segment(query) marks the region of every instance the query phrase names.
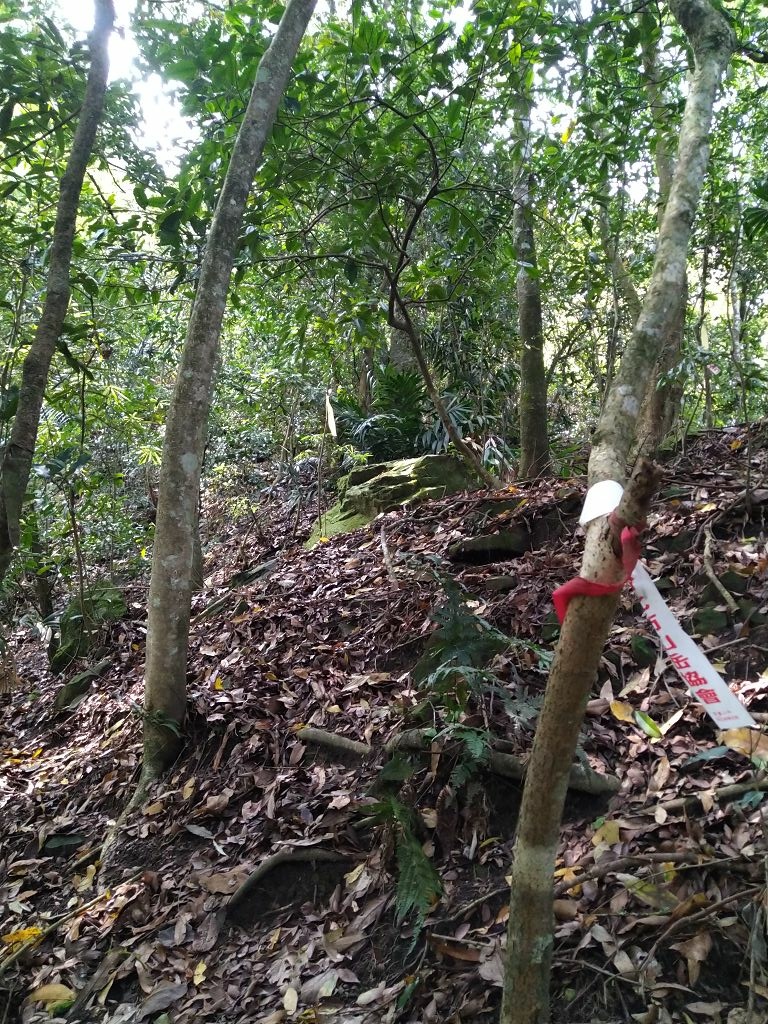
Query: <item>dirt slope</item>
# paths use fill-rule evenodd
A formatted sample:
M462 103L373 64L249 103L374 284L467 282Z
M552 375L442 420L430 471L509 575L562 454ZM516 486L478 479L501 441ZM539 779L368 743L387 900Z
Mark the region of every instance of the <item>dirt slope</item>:
M144 624L141 594L110 636L110 665L73 710L54 712L57 688L33 643L18 644L19 687L0 700L0 811L4 828L0 856L0 1011L7 1020L51 1020L42 1001L23 1001L46 985L55 1017L81 989L84 1019L105 1021L319 1021L352 1022L493 1021L499 1009L500 945L506 926L506 884L520 784L483 766L482 736L493 735L497 751L525 760L556 632L550 592L574 573L581 542L575 528L584 487L578 479L458 497L381 517L373 526L304 552L292 515L276 504L262 511L260 527L238 523L209 555L209 587L199 600L190 661L187 752L128 826L102 895L94 874L100 841L131 792L139 762ZM569 795L558 886L555 997L557 1020L729 1022L751 1001L755 1021L766 1020L763 786L750 759L720 743L702 709L687 697L681 680L658 660L654 642L627 590L587 715L582 756L584 765L621 781L616 796ZM676 613L755 713L767 712L765 668L768 663L768 563L763 515L768 501L762 434L757 429L704 435L671 461L646 540L645 559ZM486 661L493 676L433 674L426 688L408 674L434 637L440 608L443 628L474 615L511 638ZM398 921L397 904L430 885L408 841L422 848L442 883L421 927L413 910ZM431 728L424 753L400 754L381 775L393 736ZM305 726L372 747L367 756L306 740ZM227 908L233 893L250 877L252 887ZM742 783L742 790L718 800L717 789ZM748 459L753 500L743 497ZM729 608L713 576L737 602Z

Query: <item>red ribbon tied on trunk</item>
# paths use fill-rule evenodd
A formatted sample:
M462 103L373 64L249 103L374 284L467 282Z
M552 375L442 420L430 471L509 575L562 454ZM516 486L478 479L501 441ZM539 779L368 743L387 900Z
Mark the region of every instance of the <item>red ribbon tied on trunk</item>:
M555 590L552 597L556 613L561 624L564 620L570 600L577 595L592 596L602 596L619 592L630 578L641 553L641 548L638 530L634 527L624 527L621 533L622 563L624 571L624 579L608 585L576 576Z

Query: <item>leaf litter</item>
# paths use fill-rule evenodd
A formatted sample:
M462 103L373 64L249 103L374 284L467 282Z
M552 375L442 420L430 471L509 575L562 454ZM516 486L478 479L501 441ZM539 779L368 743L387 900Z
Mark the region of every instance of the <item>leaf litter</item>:
M509 903L506 886L520 785L480 768L457 776L456 727L491 734L524 761L556 634L550 591L575 572L581 543L576 527L584 483L576 479L453 497L380 516L372 526L304 551L311 515L286 509L277 495L257 526L209 517L209 531L222 539L210 549L206 590L196 598L188 674L189 706L185 754L128 822L108 879L95 871L104 833L132 793L140 760L140 708L145 634L144 595L138 589L109 639L110 666L73 708L53 710L59 682L48 673L37 645L19 633L15 639L21 685L2 701L0 807L5 828L0 853L0 987L7 1020L88 1019L102 1021L382 1022L493 1021L498 1011ZM556 879L553 1020L723 1023L767 1020L763 739L717 733L660 655L627 591L587 711L580 755L591 768L619 777L621 790L611 798L569 793ZM645 540L645 558L672 609L761 722L768 720L768 557L765 546L765 438L753 427L752 499L745 498L743 429L705 434L672 459ZM437 629L433 616L453 582L475 614L512 641L490 664L499 688L471 690L459 711L420 689L410 674ZM397 915L398 823L382 813L393 791L441 885L419 920ZM394 736L415 726L432 730L432 741L401 770L385 749ZM367 758L301 741L306 725L367 746ZM712 569L738 604L734 614L711 579ZM706 531L714 537L714 563L705 565ZM505 531L522 550L503 550Z

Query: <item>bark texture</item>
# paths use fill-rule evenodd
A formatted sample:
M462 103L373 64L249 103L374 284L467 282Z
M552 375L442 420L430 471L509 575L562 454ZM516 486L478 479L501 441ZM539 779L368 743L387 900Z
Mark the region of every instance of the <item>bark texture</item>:
M388 355L389 363L399 371L419 371L408 334L396 328L391 328Z
M31 471L43 402L51 363L61 332L71 296L70 271L80 194L104 108L109 68L108 45L115 17L112 0L95 0L95 21L89 39L90 62L83 102L69 155L61 181L54 230L51 244L44 302L33 340L23 364L18 407L0 469L0 581L5 576L18 543L21 511Z
M571 604L562 629L533 746L522 804L512 874L507 957L500 1024L546 1024L549 1020L549 986L552 950L552 884L565 792L563 777L573 758L578 731L617 603L616 596L576 598ZM671 0L670 7L687 35L695 55L696 66L683 117L676 170L660 231L652 277L639 317L610 391L595 436L589 469L590 485L602 479L626 480L626 459L635 439L641 402L665 339L673 325L686 268L691 229L708 161L708 140L714 102L735 42L727 22L707 0ZM615 530L604 517L588 526L581 576L607 583L621 578ZM655 472L643 462L624 494L618 513L619 521L641 524L655 485Z
M611 277L613 301L613 323L607 340L604 394L606 398L611 385L620 352L620 343L622 312L622 302L626 309L632 325L638 320L642 303L631 276L618 251L617 241L611 230L610 220L608 210L609 197L607 187L600 203L599 214L599 227L601 242Z
M544 339L539 279L533 272L536 267L535 240L530 208L530 199L534 177L525 174L525 184L515 208L513 225L515 249L519 266L516 282L519 334L521 347L520 422L521 446L520 477L536 477L546 474L550 468L547 411L547 384L544 360Z
M536 271L536 253L531 204L534 179L527 169L531 155L531 126L532 96L529 92L519 97L517 103L516 132L520 155L519 180L516 190L516 202L513 220L513 239L518 268L516 283L518 311L518 330L521 349L520 364L520 394L519 413L521 442L520 477L537 477L547 473L551 466L548 439L547 402L547 376L544 363L544 343L540 283Z
M677 301L677 307L648 387L641 411L639 427L637 433L637 453L650 454L655 451L663 438L671 429L679 411L682 395L681 384L669 379L679 361L683 343L688 300L687 273L683 278ZM671 147L662 78L658 65L658 41L645 41L642 50L646 87L655 134L655 163L659 189L658 210L658 224L662 223L664 211L671 191L674 172L674 153Z
M709 261L710 243L706 241L702 255L702 265L698 315L695 327L695 335L697 346L700 352L704 353L708 352L709 346L706 328L706 310L707 288L709 277ZM705 357L703 370L704 384L704 401L705 405L704 420L705 427L709 429L714 426L712 383L710 365Z
M569 773L586 707L597 672L605 640L618 605L618 594L599 597L578 597L571 600L553 662L528 766L514 852L501 1024L548 1024L550 975L553 935L553 879ZM604 517L590 525L581 576L605 583L618 582L624 574L616 552L617 534ZM644 520L656 482L656 469L644 461L627 490L618 514L622 522L638 525Z
M222 320L246 201L290 76L292 64L317 0L290 0L270 45L262 57L213 218L168 417L163 450L149 602L145 696L144 777L155 777L172 762L181 746L180 731L186 712L186 673L194 549L201 468Z
M590 468L591 483L601 479L624 479L629 452L635 439L639 412L654 366L673 323L686 275L688 245L709 155L708 139L714 101L734 44L731 30L726 20L705 0L671 0L670 8L688 36L694 51L696 63L681 127L677 161L671 193L664 212L652 275L641 311L594 437Z

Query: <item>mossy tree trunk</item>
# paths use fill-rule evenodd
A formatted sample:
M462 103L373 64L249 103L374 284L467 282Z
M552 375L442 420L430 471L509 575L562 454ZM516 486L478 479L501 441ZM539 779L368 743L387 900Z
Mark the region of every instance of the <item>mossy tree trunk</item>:
M568 772L574 755L578 731L618 601L618 595L574 598L565 617L529 762L513 862L507 952L500 1024L547 1024L553 935L552 886ZM641 312L611 388L595 434L589 469L590 485L602 480L625 481L628 456L636 438L640 406L662 347L674 323L681 287L686 275L688 246L708 159L708 141L715 98L735 44L728 22L708 0L670 0L670 7L689 40L695 57L695 70L681 126L677 165L659 234L653 271ZM616 520L602 516L588 525L581 577L607 584L620 580L624 572L617 554ZM644 462L628 488L618 512L618 521L640 524L654 487L654 471Z
M83 100L70 152L61 181L53 234L48 259L48 270L43 308L33 339L23 363L17 411L0 467L0 582L10 566L19 537L21 511L29 480L36 444L40 418L52 359L61 334L71 295L70 272L77 216L83 183L104 109L109 67L108 46L115 16L112 0L95 0L95 21L88 40L90 63Z
M262 56L211 225L166 426L160 477L156 528L149 599L145 699L143 783L161 773L175 759L181 746L181 730L185 717L188 640L201 469L222 320L245 207L252 183L288 82L293 62L317 0L289 0L271 43Z

